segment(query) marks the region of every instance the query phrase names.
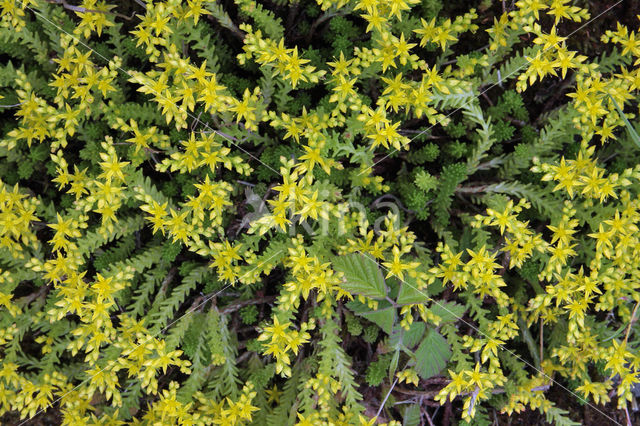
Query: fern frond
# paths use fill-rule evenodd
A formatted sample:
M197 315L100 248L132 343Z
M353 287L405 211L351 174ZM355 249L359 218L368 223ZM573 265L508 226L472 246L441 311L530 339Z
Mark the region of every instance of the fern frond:
M489 117L485 119L482 110L478 104L465 104L463 114L476 124L480 126L476 131L479 137L477 144L472 151L467 160L468 175L473 174L478 168L482 159L486 157L489 150L495 141L493 134L493 129Z
M150 299L156 288L166 276L168 271L167 265L163 267L159 266L150 271L145 274L143 279L135 291L128 312L132 317L140 317L144 312L146 306L150 303Z
M449 219L449 209L454 194L458 185L467 178L468 164L460 163L454 163L444 167L439 179L439 185L436 196L432 204L432 209L434 213L434 226L438 229L442 231Z
M503 182L487 185L481 188L483 193L498 193L511 195L528 200L539 212L550 218L559 218L562 212L563 203L549 194L548 192L530 184L515 182Z
M206 9L211 12L212 15L218 22L222 27L226 28L241 39L243 38L243 34L235 24L227 13L222 6L215 1L209 1L205 3Z
M529 63L526 58L529 57L534 57L541 48L539 46L525 47L521 52L516 52L515 55L506 60L503 64L490 74L482 82L481 86L494 85L502 85L512 79L517 78L520 74L526 70Z
M364 408L359 402L363 397L357 390L358 385L355 381L353 372L351 368L351 361L340 345L341 340L338 334L338 329L335 321L327 321L321 326L322 339L319 344L320 349L319 356L319 366L318 371L328 376L333 376L338 379L342 387L342 395L345 399L346 404L355 412L363 412Z
M295 423L297 406L295 405L298 393L298 388L301 383L305 383L301 380L302 370L298 364L292 370L292 374L290 378L285 381L280 398L280 402L267 417L267 426L274 426L291 425Z
M118 224L111 232L104 234L96 229L92 231L87 231L82 239L78 241L78 252L81 256L86 257L103 245L122 237L133 233L141 229L144 225L144 220L142 214L119 219Z
M234 2L242 13L250 17L254 20L256 27L260 29L270 38L276 40L280 40L284 33L284 28L281 19L275 16L273 12L265 9L261 4L253 0L234 0Z
M211 271L208 266L201 266L193 269L187 276L183 278L182 283L173 289L168 297L156 305L154 307L148 322L153 325L150 329L150 333L158 333L173 317L182 304L186 299L189 293L195 289Z
M220 399L223 395L234 398L238 395L240 382L239 375L239 370L236 364L238 349L235 341L235 337L229 329L227 317L216 312L219 326L220 345L223 349L225 359L223 364L213 370L207 386L208 390L207 395L215 399Z
M106 269L110 264L124 260L134 251L136 242L133 234L128 234L121 239L115 246L110 248L103 252L97 251L95 259L93 263L94 267L99 271Z
M568 107L563 107L556 110L553 115L547 118L548 123L540 132L539 136L534 143L526 144L519 144L513 152L508 154L504 158L503 165L498 172L501 177L506 178L514 176L523 169L529 167L532 163L532 159L536 156L547 161L552 161L557 155L554 151L558 150L565 144L573 141L574 136L578 134L579 130L575 128L572 121L578 114L574 108Z

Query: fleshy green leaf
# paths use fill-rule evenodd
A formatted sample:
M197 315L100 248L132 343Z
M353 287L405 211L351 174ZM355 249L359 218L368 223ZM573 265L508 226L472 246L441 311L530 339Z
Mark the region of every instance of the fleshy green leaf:
M370 257L359 254L352 254L334 258L333 265L336 270L344 273L344 280L342 286L344 289L354 294L360 294L368 297L377 298L384 298L387 292L384 278L376 261Z
M397 371L400 354L400 350L399 349L394 352L389 365L388 375L390 382L394 376L395 378L396 371Z
M632 125L627 118L621 107L618 104L613 97L609 96L612 101L619 114L623 120L631 138L634 143L640 148L640 137Z

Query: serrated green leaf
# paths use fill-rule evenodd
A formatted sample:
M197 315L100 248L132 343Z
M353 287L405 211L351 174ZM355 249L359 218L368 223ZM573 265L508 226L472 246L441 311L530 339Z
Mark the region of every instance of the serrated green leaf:
M413 404L409 406L404 410L402 426L415 426L420 424L421 416L421 412L419 404Z
M451 352L450 345L443 336L433 329L429 329L425 337L414 354L416 358L415 370L423 380L438 375L445 367L451 356Z
M425 331L426 326L424 322L413 322L408 330L404 332L403 339L403 343L407 348L411 348L415 347L423 336Z
M378 305L378 309L372 310L366 305L354 300L346 304L346 307L352 311L353 313L366 319L378 325L386 333L390 335L392 332L396 317L396 310L388 301L381 301Z
M398 324L395 325L391 334L388 340L388 346L395 348L400 347L413 348L420 342L424 334L426 327L425 322L414 322L410 325L408 331Z
M384 278L376 261L370 257L359 254L352 254L334 258L333 263L334 268L344 274L343 288L353 294L359 294L373 298L384 298L387 292Z
M371 308L357 300L353 300L349 302L344 305L354 313L358 315L371 311ZM385 300L378 303L378 308L384 309L391 306L389 302Z
M396 311L394 307L389 307L389 308L362 313L358 314L381 327L381 329L387 333L387 334L391 334L395 318Z
M464 314L466 310L465 306L452 302L439 301L435 301L429 309L433 313L441 318L441 324L455 321L461 318Z
M428 301L429 297L426 289L418 289L414 279L408 278L402 284L396 302L401 305L410 304L415 304L424 303Z

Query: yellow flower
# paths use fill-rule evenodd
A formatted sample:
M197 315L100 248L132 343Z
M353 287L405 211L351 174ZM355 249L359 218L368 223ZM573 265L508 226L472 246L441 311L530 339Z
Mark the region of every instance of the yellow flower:
M410 369L406 369L401 372L397 372L396 375L398 377L398 381L400 382L404 382L413 384L414 386L418 386L419 380L417 373L412 369L408 368Z
M393 256L393 262L383 262L382 265L388 268L388 272L386 278L393 276L397 276L400 280L404 280L403 270L412 270L419 266L419 262L404 263L400 261L401 254L398 246L394 246L392 250Z

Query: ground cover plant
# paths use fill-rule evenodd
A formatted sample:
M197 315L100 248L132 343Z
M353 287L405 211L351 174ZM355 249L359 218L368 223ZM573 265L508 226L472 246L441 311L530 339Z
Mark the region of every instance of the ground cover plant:
M572 0L466 1L417 0L129 1L4 0L0 2L0 412L2 424L358 424L638 424L640 265L640 138L637 133L640 74L639 6L636 2Z

